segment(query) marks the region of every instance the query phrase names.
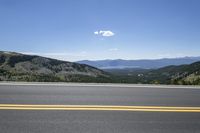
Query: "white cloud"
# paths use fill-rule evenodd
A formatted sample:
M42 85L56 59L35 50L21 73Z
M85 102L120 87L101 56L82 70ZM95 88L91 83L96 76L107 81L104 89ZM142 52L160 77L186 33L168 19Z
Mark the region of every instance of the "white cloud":
M115 35L112 31L106 30L108 31L101 30L99 31L95 31L94 34L96 35L100 35L106 37L110 37Z
M94 34L97 35L100 33L97 31L95 31Z

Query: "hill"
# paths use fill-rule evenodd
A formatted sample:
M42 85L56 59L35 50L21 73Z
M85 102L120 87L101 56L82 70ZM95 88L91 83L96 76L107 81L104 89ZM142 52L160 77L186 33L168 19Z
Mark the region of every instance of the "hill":
M12 52L8 52L0 51L0 80L7 81L7 80L12 81L47 81L78 82L106 82L105 79L110 77L109 76L109 75L103 71L94 67L87 65L63 61L32 55L26 55L18 53Z
M131 68L123 69L106 69L105 71L109 72L117 77L117 81L119 82L126 83L136 83L155 84L170 84L189 85L200 85L200 62L196 62L189 65L169 66L157 69L129 69Z
M102 69L115 69L132 68L150 69L155 69L160 68L171 65L177 65L190 64L195 62L200 61L200 57L183 57L181 58L169 58L146 60L124 60L120 59L114 60L100 60L94 61L86 60L78 61L77 63L85 64L89 65Z
M194 85L200 85L200 62L196 62L189 65L171 66L166 67L155 70L150 71L144 74L144 79L150 83L154 83L169 84Z

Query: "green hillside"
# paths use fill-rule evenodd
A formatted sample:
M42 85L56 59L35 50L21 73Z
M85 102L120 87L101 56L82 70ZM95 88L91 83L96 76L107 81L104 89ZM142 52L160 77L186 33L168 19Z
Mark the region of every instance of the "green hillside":
M155 84L171 84L190 85L200 85L200 62L196 62L189 65L171 66L164 67L159 69L138 69L140 70L134 69L121 69L105 70L116 76L118 80L118 82L127 83L136 83Z
M10 52L2 52L1 50L0 55L0 80L3 81L48 81L73 82L107 82L103 80L109 79L109 75L101 70L87 65L83 65L76 63L69 62L52 59L39 56L26 55L18 53Z

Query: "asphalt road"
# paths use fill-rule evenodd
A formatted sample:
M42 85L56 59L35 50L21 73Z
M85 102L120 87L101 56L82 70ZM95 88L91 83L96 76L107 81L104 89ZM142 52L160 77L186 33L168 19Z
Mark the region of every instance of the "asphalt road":
M5 133L200 133L200 113L184 112L154 112L132 111L100 111L82 110L80 111L76 110L72 111L58 110L0 110L0 132ZM174 87L158 86L116 85L98 85L76 84L52 85L36 84L38 85L30 84L22 85L16 84L12 85L6 84L0 84L0 104L29 104L40 105L44 104L53 105L109 105L132 106L163 106L186 107L200 107L200 89L191 87Z

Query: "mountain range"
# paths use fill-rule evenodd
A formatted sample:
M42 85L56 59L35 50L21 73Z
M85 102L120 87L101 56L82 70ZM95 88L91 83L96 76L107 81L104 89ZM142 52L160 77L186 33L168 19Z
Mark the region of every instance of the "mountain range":
M134 68L151 69L155 69L165 67L171 65L177 65L190 64L195 62L200 61L200 57L183 57L181 58L171 58L155 59L151 59L133 60L124 60L120 59L112 60L95 60L97 61L87 60L77 61L77 63L84 64L85 64L96 67L100 69L117 69L130 68Z
M163 59L161 60L169 62L177 64L164 67L158 68L153 67L153 69L132 68L116 69L118 68L112 69L107 69L101 70L90 65L76 63L48 58L35 55L27 55L19 53L11 52L0 51L0 81L26 81L49 82L85 82L118 83L126 83L163 84L200 85L200 61L189 64L188 65L189 61L193 61L199 58L181 58L179 62L178 59ZM184 63L184 65L176 65L179 63ZM172 60L175 61L177 62L172 62ZM167 64L166 62L162 64Z

